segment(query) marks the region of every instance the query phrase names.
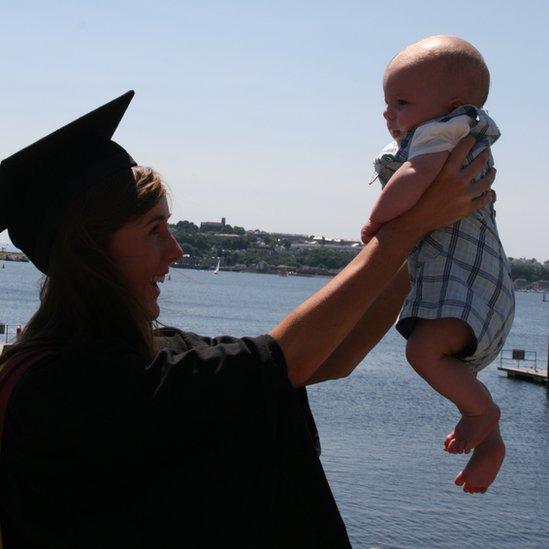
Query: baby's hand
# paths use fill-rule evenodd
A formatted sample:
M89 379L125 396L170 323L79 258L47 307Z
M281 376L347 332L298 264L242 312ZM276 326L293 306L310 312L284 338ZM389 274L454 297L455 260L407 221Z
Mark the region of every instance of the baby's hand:
M382 225L383 224L374 221L369 218L361 230L361 239L364 244L367 244L372 237L376 234Z

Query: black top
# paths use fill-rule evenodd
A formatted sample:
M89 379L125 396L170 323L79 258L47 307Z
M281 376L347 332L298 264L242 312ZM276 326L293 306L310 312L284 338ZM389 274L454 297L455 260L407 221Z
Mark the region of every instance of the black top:
M20 380L9 401L0 456L0 508L5 549L18 548L223 548L329 548L350 547L347 535L317 455L303 409L307 397L294 390L288 381L283 354L270 336L237 339L229 337L210 338L179 332L172 339L171 348L160 351L151 364L116 340L102 342L100 346L68 350L34 365Z

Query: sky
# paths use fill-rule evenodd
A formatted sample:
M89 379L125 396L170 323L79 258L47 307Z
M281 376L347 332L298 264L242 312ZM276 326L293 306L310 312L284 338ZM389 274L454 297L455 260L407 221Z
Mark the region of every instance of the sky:
M491 71L492 87L486 107L503 132L493 151L498 172L495 188L498 194L497 221L507 256L549 260L549 178L543 164L549 118L544 106L549 96L548 45L549 3L544 0L521 2L498 0L447 2L422 1L405 7L396 0L372 1L237 1L54 1L0 0L0 50L2 54L0 85L0 158L6 157L61 126L132 88L137 93L114 137L140 163L160 171L172 192L172 220L217 221L225 216L227 223L248 228L355 240L380 191L379 185L368 186L373 158L390 139L381 114L384 106L380 78L389 59L406 45L430 34L453 34L471 41L482 53ZM6 232L0 234L0 242L9 242Z

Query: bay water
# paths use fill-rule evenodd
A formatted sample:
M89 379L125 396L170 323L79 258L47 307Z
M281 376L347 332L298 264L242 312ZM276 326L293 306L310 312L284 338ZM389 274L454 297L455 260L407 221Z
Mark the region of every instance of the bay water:
M393 328L347 379L317 384L308 389L322 444L322 462L354 547L361 548L549 548L549 393L545 386L509 379L497 370L498 360L480 373L480 378L489 388L502 410L501 431L507 446L507 457L496 481L485 495L468 495L453 485L453 479L466 462L468 456L452 456L442 451L443 438L457 422L458 416L453 406L427 386L406 364L403 338ZM240 273L196 271L171 269L171 278L161 286L161 322L204 335L257 335L268 332L291 310L325 283L326 279ZM7 263L0 271L0 323L25 324L36 309L41 275L30 263ZM538 368L546 368L549 331L549 302L543 302L540 294L518 293L515 323L504 348L518 348L536 352Z

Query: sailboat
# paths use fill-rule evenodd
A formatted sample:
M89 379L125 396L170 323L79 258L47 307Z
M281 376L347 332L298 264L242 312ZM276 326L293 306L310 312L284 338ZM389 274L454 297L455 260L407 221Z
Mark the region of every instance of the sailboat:
M215 268L213 272L214 274L218 274L219 273L220 265L220 258L218 258L216 267Z

